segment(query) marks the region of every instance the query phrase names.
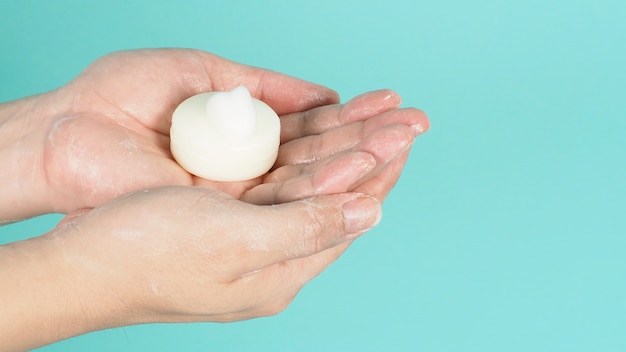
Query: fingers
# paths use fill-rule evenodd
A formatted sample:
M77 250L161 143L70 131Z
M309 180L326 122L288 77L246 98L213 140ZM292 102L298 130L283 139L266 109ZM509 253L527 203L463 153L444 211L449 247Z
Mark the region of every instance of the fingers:
M283 74L268 70L244 65L201 51L195 52L202 60L212 83L213 90L230 90L240 85L246 86L250 91L252 96L270 105L279 115L308 110L319 106L338 103L339 98L336 92L328 88Z
M190 96L204 92L216 90L230 90L240 85L246 86L254 97L268 103L279 115L308 110L323 105L339 103L338 93L328 88L269 70L243 65L203 51L190 49L142 49L117 52L98 59L64 89L72 99L71 107L80 111L93 111L95 106L102 111L107 110L107 114L124 125L128 123L126 116L130 116L141 122L141 126L130 126L139 130L143 127L147 127L164 135L168 135L171 115L177 105Z
M264 182L250 189L241 196L242 201L255 204L278 204L311 197L323 194L333 194L347 191L350 187L367 174L376 166L376 161L371 154L362 152L346 152L318 163L302 166L286 167L276 171L275 173L283 173L282 178L275 178L271 173ZM278 179L279 181L273 183L270 179Z
M399 107L401 103L401 99L398 94L390 90L380 90L363 94L352 99L344 105L323 106L312 110L286 115L281 117L281 144L305 136L319 134L343 125L358 121L362 121L379 114Z
M380 196L387 194L397 181L406 161L406 156L412 145L414 140L411 130L405 126L399 125L392 125L377 132L378 139L373 138L365 140L356 147L360 150L367 152L375 156L379 166L367 175L360 179L358 183L353 185L352 190L359 186L359 190L375 197L382 201L385 198Z
M406 150L413 141L413 134L407 126L395 124L375 131L348 151L337 153L317 162L284 166L269 174L262 183L243 194L242 200L256 204L276 204L314 196L322 194L330 194L344 192L354 189L358 185L363 185L362 190L369 194L367 185L374 186L376 182L382 182L383 177L389 176L398 177L393 173L384 173L378 181L374 180L369 184L363 183L382 173L387 169L388 165ZM395 182L389 182L385 179L384 185L395 184Z
M404 152L394 159L377 173L372 173L370 177L361 179L359 183L352 188L348 189L351 191L362 192L370 195L382 202L387 196L398 180L406 163L410 150L408 147Z
M419 135L430 127L428 118L422 111L412 108L387 111L363 121L356 122L332 129L320 134L307 136L290 141L281 146L275 167L297 164L314 162L336 153L352 148L372 133L394 124L408 126L413 132L413 136Z
M337 245L341 243L354 238L376 225L380 220L382 213L381 204L377 199L363 194L353 193L345 193L336 195L324 196L269 207L257 208L263 211L255 214L256 228L262 230L262 235L257 231L250 231L247 235L237 240L242 247L249 248L245 257L239 264L239 270L241 275L261 269L274 264L297 258L306 257Z
M91 209L89 208L82 208L84 209L80 209L68 214L61 219L57 224L56 227L58 228L70 223L84 214L88 213Z
M256 316L270 316L282 312L293 300L303 286L317 276L346 251L353 241L347 241L310 256L291 260L271 265L261 270L251 273L231 282L232 291L249 292L246 305L239 311L225 317L222 321L236 321L251 315Z

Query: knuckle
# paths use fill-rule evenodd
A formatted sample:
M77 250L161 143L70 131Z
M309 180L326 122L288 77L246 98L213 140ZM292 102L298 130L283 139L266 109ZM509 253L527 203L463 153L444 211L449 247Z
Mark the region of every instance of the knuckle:
M261 316L265 316L265 317L278 315L286 310L293 300L293 296L289 298L276 300L270 304L266 305L262 311L261 312Z
M297 121L298 125L297 127L299 132L301 136L305 136L311 134L310 130L311 126L310 111L305 111L300 114L300 115Z
M324 228L327 224L325 217L320 212L313 209L307 208L309 218L301 227L298 235L299 239L299 247L307 253L316 253L324 248Z

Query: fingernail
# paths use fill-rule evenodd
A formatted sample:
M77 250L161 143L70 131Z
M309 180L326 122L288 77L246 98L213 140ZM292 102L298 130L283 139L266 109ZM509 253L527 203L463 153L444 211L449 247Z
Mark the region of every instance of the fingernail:
M424 133L425 132L425 128L420 124L413 124L415 125L411 125L410 128L414 136L416 137Z
M367 196L361 196L348 202L343 205L343 210L345 230L347 234L352 234L357 235L375 226L380 222L382 216L381 203L375 198Z

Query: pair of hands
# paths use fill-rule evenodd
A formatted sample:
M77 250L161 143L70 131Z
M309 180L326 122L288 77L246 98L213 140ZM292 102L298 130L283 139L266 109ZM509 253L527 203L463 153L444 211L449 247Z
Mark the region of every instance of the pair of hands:
M66 316L78 315L80 324L59 327L40 341L44 343L100 328L156 321L233 321L274 314L284 309L303 286L336 259L355 238L380 221L380 205L401 174L414 138L429 128L428 118L417 109L398 109L401 97L389 90L366 93L341 106L333 90L270 71L238 64L204 52L179 49L125 51L102 57L66 86L22 103L32 113L24 125L38 128L26 138L40 153L20 179L33 185L39 197L5 206L4 213L13 219L52 211L69 214L53 231L28 243L14 244L16 258L38 267L42 264L27 254L38 251L46 257L45 267L58 273L41 287L63 302ZM173 160L169 151L169 122L174 108L187 97L204 91L227 90L239 85L247 86L253 96L269 104L281 117L281 144L275 168L257 179L231 183L212 182L190 175ZM21 184L17 189L29 189L27 184ZM12 330L19 336L19 325Z

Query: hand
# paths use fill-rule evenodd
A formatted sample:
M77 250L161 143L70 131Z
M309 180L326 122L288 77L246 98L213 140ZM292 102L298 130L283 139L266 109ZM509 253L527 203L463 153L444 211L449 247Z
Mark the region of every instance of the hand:
M177 105L189 96L206 91L230 89L238 85L244 85L250 89L253 96L263 100L280 114L302 111L318 106L337 102L337 94L329 89L273 72L237 64L201 51L177 49L143 50L120 52L99 59L72 82L44 98L48 105L58 106L49 122L49 131L45 139L43 172L46 176L53 211L68 213L81 208L91 208L131 191L165 185L189 185L198 183L198 179L193 177L175 163L169 151L169 130L172 112Z
M401 125L414 127L414 136L428 129L428 118L416 109L398 109L400 97L391 91L372 92L356 98L344 105L321 106L337 102L337 95L332 90L276 73L237 64L204 52L178 49L119 52L98 60L73 81L59 90L0 105L0 123L10 127L0 131L4 154L0 154L0 162L15 166L10 174L3 175L1 188L5 199L0 208L4 220L24 218L50 212L70 213L85 208L93 208L127 192L165 185L205 185L257 204L276 203L318 194L340 192L352 189L381 195L395 183L404 163L412 137ZM189 96L203 91L228 89L240 84L246 85L254 96L268 102L282 117L282 143L279 157L273 172L251 181L235 183L215 183L193 177L175 163L170 154L168 133L171 113L177 104ZM366 179L376 180L367 187L361 186ZM398 157L398 151L403 151L405 157Z
M347 191L360 177L378 175L388 163L410 144L414 136L399 129L399 125L420 126L422 132L429 127L425 114L414 109L395 111L401 102L398 95L388 90L370 93L357 98L345 105L319 106L337 102L336 93L326 88L269 71L240 65L200 51L170 49L123 52L107 56L96 62L72 82L57 92L68 108L54 120L47 139L44 166L49 182L55 211L68 213L78 209L94 207L127 192L164 185L203 185L225 191L236 197L258 204L276 203L324 193ZM169 151L169 131L171 115L178 103L192 95L205 91L230 89L238 85L246 85L255 97L263 100L282 116L282 143L274 172L247 182L227 183L209 182L190 175L173 160ZM401 167L394 166L398 175Z
M332 261L325 251L360 235L380 220L380 204L374 197L353 193L325 196L273 206L257 206L236 200L224 193L206 188L177 186L141 191L121 197L100 207L67 219L55 229L42 237L0 248L0 297L14 303L2 307L4 316L21 318L0 320L0 346L28 348L93 330L139 323L158 322L207 321L224 322L275 314L286 307L300 289ZM62 317L63 324L55 323L55 317ZM21 265L3 265L3 260ZM9 284L15 278L21 285ZM46 292L46 300L40 298L41 292Z
M99 60L74 81L57 91L0 106L0 135L2 141L18 147L0 155L0 159L9 156L8 165L19 164L8 185L2 213L11 215L49 211L68 212L69 216L50 235L1 247L0 277L35 277L40 279L27 281L48 287L11 292L12 285L0 291L10 298L29 292L35 295L15 301L13 316L23 316L21 308L44 313L40 338L50 341L86 331L148 321L238 320L277 312L288 303L299 288L339 256L357 235L379 220L379 202L364 195L352 206L359 214L356 227L337 230L337 223L348 224L340 214L343 204L357 195L342 193L349 190L368 194L382 201L399 178L414 137L429 128L427 117L416 109L397 109L401 98L391 91L376 91L361 96L339 106L334 91L271 72L239 65L205 53L185 50L150 50L118 53ZM217 183L192 177L176 164L169 153L169 115L180 101L201 91L229 89L242 83L281 114L282 133L279 157L273 171L255 180L239 183ZM208 288L218 297L230 297L243 287L258 289L267 295L256 296L256 290L241 291L240 301L200 301L192 299ZM75 314L76 324L58 325L45 309L67 308L62 316ZM208 279L195 286L176 280L187 269ZM23 156L36 155L37 140L44 144L42 160L23 163ZM38 319L18 320L4 337L23 333L17 322L32 326ZM119 197L133 191L167 185L199 185L211 187L176 187L158 188ZM290 279L277 286L259 286L282 276ZM155 285L138 284L145 275L154 273ZM275 245L267 252L244 245L258 244ZM158 299L147 299L154 288L165 294ZM203 244L214 246L215 252L198 253ZM240 219L256 219L269 225L260 227ZM26 200L27 191L42 199L39 203ZM3 116L18 116L20 111L29 118L4 120ZM50 293L44 303L36 296L42 290ZM45 187L33 180L44 174ZM43 336L52 325L55 336ZM52 106L48 114L42 114L42 106ZM138 236L121 239L130 230ZM262 208L251 204L281 204ZM183 264L174 275L170 268ZM261 298L279 297L271 302Z

